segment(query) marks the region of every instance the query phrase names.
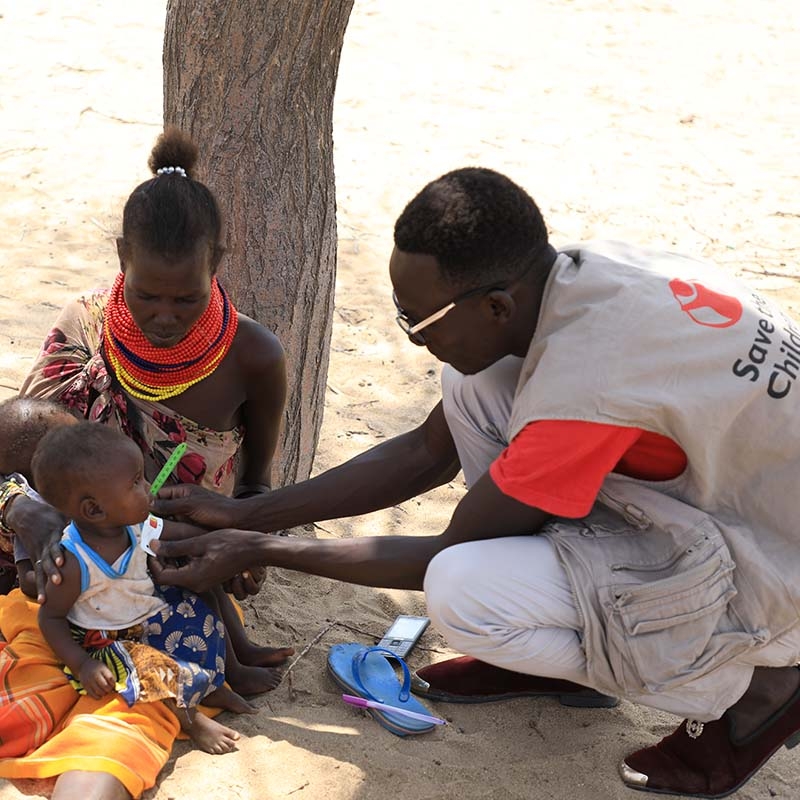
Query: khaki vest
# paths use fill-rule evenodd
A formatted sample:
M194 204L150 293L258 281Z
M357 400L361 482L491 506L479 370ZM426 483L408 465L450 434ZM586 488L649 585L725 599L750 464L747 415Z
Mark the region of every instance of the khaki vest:
M508 429L509 441L530 421L549 419L585 420L646 429L670 437L684 449L689 465L682 475L669 482L639 481L612 474L606 480L593 512L581 522L557 520L546 528L570 576L585 624L584 640L590 677L599 688L637 692L674 688L735 658L774 660L764 645L800 626L800 326L774 304L705 263L672 254L637 249L619 243L598 242L561 251L547 283L537 328L522 369Z

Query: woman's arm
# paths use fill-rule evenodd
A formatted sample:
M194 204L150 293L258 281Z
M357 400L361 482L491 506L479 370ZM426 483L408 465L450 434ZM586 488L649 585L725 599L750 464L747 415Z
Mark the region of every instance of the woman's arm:
M92 364L105 368L99 351L102 332L103 310L105 306L105 293L97 291L70 302L60 312L20 390L20 395L55 401L69 406L70 410L81 416L87 417L91 383L88 373ZM66 393L68 401L63 398Z
M242 408L242 422L245 428L243 456L233 496L238 496L262 493L271 486L272 462L278 440L283 412L286 401L287 383L284 351L277 337L267 329L241 314L238 334L242 339L237 348L237 353L244 380L246 398Z
M18 494L13 497L13 502L3 511L4 522L20 539L24 547L34 564L38 591L37 602L45 603L45 584L49 581L51 585L58 585L62 579L60 571L64 563L64 555L59 543L67 520L55 509L43 501L35 500L24 494Z
M27 494L25 487L18 476L0 476L0 552L13 557L15 533L7 517L15 500L19 497ZM0 447L6 447L6 442L0 442Z

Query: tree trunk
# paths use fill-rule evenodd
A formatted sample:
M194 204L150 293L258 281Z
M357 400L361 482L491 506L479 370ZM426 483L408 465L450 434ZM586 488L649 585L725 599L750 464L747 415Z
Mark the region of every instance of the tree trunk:
M239 310L276 332L287 352L288 398L274 471L276 486L302 479L310 473L322 418L329 356L336 260L336 230L332 127L333 100L342 42L354 0L168 0L164 48L164 120L190 133L200 148L198 175L217 196L226 223L227 253L223 262L223 280Z

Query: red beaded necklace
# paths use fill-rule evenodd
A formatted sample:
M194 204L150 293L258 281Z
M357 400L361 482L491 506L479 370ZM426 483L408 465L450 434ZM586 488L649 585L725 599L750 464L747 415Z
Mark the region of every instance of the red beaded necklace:
M221 362L229 350L238 326L238 316L235 308L214 276L212 280L210 301L202 315L183 339L172 348L157 348L148 341L133 319L124 299L124 273L119 273L111 290L105 312L103 339L103 354L123 388L133 396L146 400L159 401L174 397L210 375Z

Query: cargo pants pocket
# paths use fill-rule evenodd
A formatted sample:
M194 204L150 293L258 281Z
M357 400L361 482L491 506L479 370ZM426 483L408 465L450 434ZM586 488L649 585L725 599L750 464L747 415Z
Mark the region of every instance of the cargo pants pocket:
M735 647L738 636L729 634L729 625L719 625L737 591L733 581L734 565L723 542L705 536L666 568L658 570L658 579L648 579L653 566L615 564L614 571L621 579L607 587L605 601L610 666L621 688L631 693L664 691L689 681L717 665L724 650ZM742 644L751 637L742 635Z

